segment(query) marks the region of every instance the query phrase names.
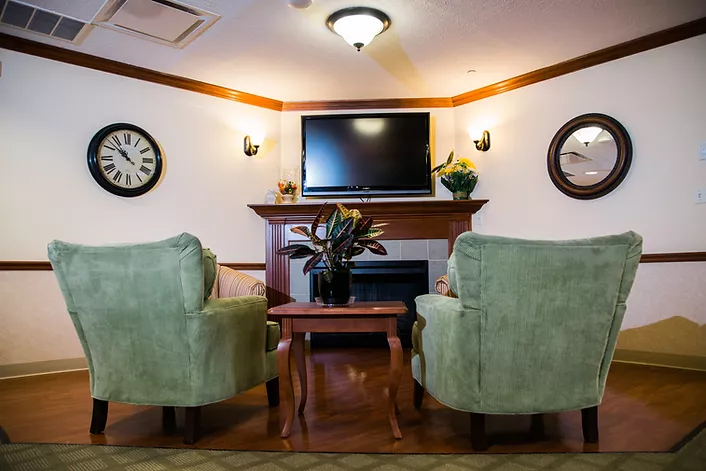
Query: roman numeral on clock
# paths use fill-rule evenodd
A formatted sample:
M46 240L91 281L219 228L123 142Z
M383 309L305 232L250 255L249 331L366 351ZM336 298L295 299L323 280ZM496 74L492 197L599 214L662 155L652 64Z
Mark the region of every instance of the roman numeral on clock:
M104 170L106 174L110 175L110 173L116 170L116 168L114 164L112 162L104 167Z
M129 133L124 133L123 137L126 145L130 145L131 143L131 134Z
M106 161L113 161L113 156L101 156L101 160Z
M130 174L126 174L126 183L129 187L132 183L131 180L131 176Z
M119 147L121 146L121 143L118 137L114 135L110 137L111 138L115 144Z
M144 183L143 182L138 173L136 173L135 176L140 182L140 183Z
M138 143L140 142L141 138L138 138L138 139L135 143L133 147L137 147Z
M123 175L121 171L118 170L113 177L113 180L118 183L122 182L121 181L122 175Z
M109 145L105 144L104 143L104 147L105 147L111 150L116 151L117 149Z
M143 164L139 170L143 172L145 175L149 175L151 174L151 170L145 166Z
M143 158L143 162L146 163L153 163L154 161L154 159L152 158Z
M147 147L145 148L141 150L140 149L140 154L143 154L149 151L150 149L151 151L150 147Z

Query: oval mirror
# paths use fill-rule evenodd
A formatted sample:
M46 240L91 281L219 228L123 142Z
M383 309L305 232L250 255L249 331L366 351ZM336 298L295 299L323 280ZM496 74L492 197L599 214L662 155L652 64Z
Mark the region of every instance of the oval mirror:
M607 115L594 113L579 116L566 123L556 134L550 144L547 159L549 175L555 186L566 195L579 199L593 199L601 197L613 191L627 175L632 160L632 146L630 138L626 130L618 121Z

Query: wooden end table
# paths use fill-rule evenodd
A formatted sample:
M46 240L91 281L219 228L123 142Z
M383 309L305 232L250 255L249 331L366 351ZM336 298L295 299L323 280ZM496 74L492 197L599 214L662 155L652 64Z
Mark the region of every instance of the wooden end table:
M386 333L391 355L389 382L388 415L394 437L400 439L401 435L396 416L396 399L402 368L402 352L401 345L397 332L397 316L407 314L407 309L403 301L383 301L379 302L357 302L345 307L323 307L313 303L294 302L270 308L268 313L281 319L282 336L278 346L278 365L280 384L283 390L281 405L285 413L285 421L281 434L282 438L289 437L294 417L294 395L290 367L290 351L293 343L296 363L301 386L301 395L298 413L303 414L307 399L307 380L304 353L304 337L307 332L322 333L379 332Z

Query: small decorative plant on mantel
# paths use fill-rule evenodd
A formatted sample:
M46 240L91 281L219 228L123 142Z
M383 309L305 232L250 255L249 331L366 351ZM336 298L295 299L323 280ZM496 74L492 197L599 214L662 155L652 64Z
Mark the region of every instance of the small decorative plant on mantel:
M441 182L448 190L452 192L454 200L465 200L470 199L470 195L475 188L478 180L478 173L475 164L466 158L457 159L454 163L454 151L452 150L446 162L434 168L431 172L437 174L440 178Z
M353 257L360 255L366 250L378 255L387 255L386 250L381 243L373 239L383 234L380 225L374 225L372 217L365 217L356 209L349 210L339 203L333 211L326 217L326 203L321 207L310 227L304 226L293 227L291 231L309 239L314 247L299 243L294 243L280 249L277 253L295 259L309 258L303 268L303 273L308 274L314 266L323 261L326 268L318 277L318 286L323 305L347 305L350 298L352 277L351 269L354 265ZM325 231L322 238L318 236L317 232L325 223Z

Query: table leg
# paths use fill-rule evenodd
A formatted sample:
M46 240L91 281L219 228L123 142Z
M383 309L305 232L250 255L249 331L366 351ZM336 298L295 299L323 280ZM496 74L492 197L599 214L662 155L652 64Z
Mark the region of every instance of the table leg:
M281 434L281 438L287 438L290 434L291 429L294 417L294 397L290 367L290 354L292 339L292 319L283 318L282 323L282 337L278 345L277 353L278 365L278 370L280 381L280 387L283 392L280 403L281 410L284 412L285 422Z
M398 425L396 413L396 398L399 385L402 367L402 352L400 340L397 334L397 318L389 319L387 337L390 348L391 358L389 381L389 403L388 407L390 424L395 438L400 440L402 437L401 432Z
M305 332L297 332L293 334L293 348L300 384L301 391L300 396L300 404L298 410L298 414L303 414L306 405L308 392L305 356Z

